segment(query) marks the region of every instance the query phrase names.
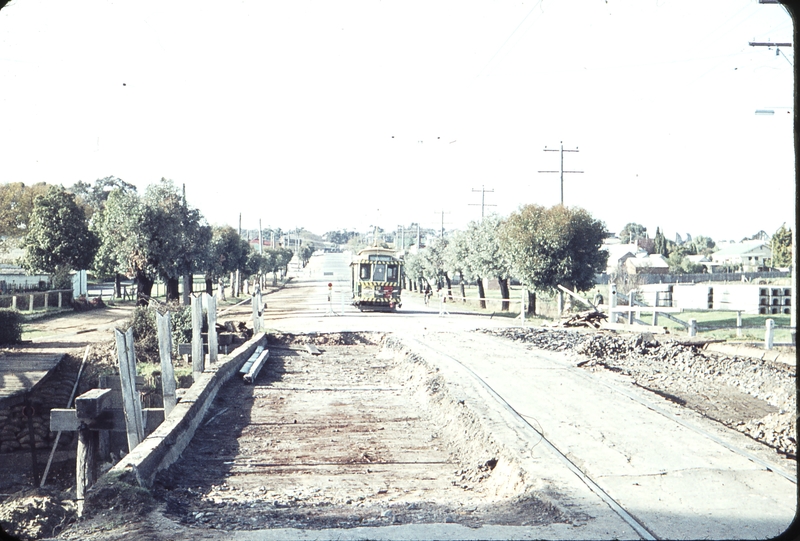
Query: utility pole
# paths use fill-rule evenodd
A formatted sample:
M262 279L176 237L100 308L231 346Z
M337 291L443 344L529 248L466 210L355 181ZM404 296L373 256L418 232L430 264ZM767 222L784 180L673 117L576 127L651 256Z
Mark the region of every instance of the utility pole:
M766 42L752 42L752 41L748 44L753 47L766 47L770 48L774 46L777 50L775 52L776 56L783 55L786 60L793 66L792 62L786 56L780 49L780 47L792 47L792 42L782 42L778 43Z
M473 189L472 188L472 192L481 192L481 221L484 217L484 206L495 206L497 205L491 204L485 204L485 193L490 192L490 193L494 192L494 189L486 190L483 184L481 190ZM477 204L468 204L472 206L477 206Z
M441 237L444 238L444 216L446 213L449 214L449 212L445 212L443 209L441 212L440 210L441 216ZM439 214L439 212L436 213Z
M262 228L261 219L259 219L259 254L263 256L263 249L262 232Z
M564 173L583 173L583 171L564 171L564 158L563 156L564 152L579 152L578 148L565 150L563 146L563 140L560 144L560 149L548 149L545 145L544 151L560 152L560 171L539 171L539 173L560 173L561 202L562 207L564 203Z

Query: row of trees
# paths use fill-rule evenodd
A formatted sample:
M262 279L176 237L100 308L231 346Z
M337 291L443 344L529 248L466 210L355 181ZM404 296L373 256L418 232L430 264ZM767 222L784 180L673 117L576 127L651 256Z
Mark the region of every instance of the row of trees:
M537 205L527 205L505 218L493 214L478 222L471 222L465 231L456 231L447 237L435 239L419 252L406 256L405 275L418 287L445 287L451 292L451 279L457 276L464 296L464 282L477 281L479 298L485 299L484 280L497 279L503 301L502 310L509 310L509 280L514 277L527 286L529 293L529 311L535 311L535 291L555 293L559 284L575 291L586 291L593 287L595 274L603 272L606 268L608 253L600 248L607 233L606 226L581 208L570 208L559 205L548 208Z
M33 198L27 197L24 189L7 190L6 196L15 196L26 205L31 201L27 220L23 220L22 212L6 212L7 216L0 216L0 225L8 237L15 232L25 250L23 264L29 271L53 274L55 283L64 280L72 269L91 269L101 278L113 278L119 283L121 275L135 280L143 304L151 294L153 285L158 278L166 283L168 300L178 300L179 282L183 276L185 290L191 290L191 275L202 274L206 277L206 290L210 293L215 282L238 270L242 276L260 275L285 269L293 255L292 251L282 247L265 250L263 254L251 250L250 245L231 226L211 227L199 211L187 205L185 196L170 180L164 179L148 187L142 196L134 186L113 177L106 177L92 185L80 182L68 190L60 186L37 186Z

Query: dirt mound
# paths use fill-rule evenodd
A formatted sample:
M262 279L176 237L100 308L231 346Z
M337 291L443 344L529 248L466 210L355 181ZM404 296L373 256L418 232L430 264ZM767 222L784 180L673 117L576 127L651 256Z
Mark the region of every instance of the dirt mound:
M64 494L58 492L39 489L31 489L16 493L0 505L0 522L8 533L24 540L30 540L57 535L67 524L73 521L76 515L76 509L75 502L64 498Z

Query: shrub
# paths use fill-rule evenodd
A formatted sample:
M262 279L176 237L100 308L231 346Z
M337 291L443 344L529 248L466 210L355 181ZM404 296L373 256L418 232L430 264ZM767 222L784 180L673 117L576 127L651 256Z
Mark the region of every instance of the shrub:
M11 309L0 309L0 344L12 344L21 342L22 332L23 317L19 311Z

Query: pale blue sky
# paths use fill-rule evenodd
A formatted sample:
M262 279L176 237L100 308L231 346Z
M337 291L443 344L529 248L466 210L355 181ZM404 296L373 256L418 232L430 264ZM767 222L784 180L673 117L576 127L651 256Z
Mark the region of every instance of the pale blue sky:
M755 0L589 0L565 2L268 1L218 2L189 1L13 0L0 15L0 180L70 184L115 175L142 188L164 176L186 185L188 198L212 223L236 225L241 211L244 226L304 227L315 232L377 224L387 229L412 222L439 228L443 209L446 229L459 228L480 217L480 187L488 188L486 211L506 215L527 202L549 206L559 201L558 174L538 174L558 167L558 154L542 148L579 148L580 152L565 154L565 169L585 172L565 176L565 204L584 207L616 232L629 221L675 233L738 239L794 220L795 178L792 138L793 48L749 47L748 40L792 41L792 19L780 5L761 5ZM774 116L756 116L755 109L773 108Z

